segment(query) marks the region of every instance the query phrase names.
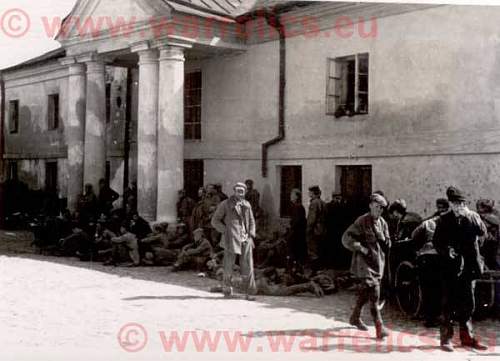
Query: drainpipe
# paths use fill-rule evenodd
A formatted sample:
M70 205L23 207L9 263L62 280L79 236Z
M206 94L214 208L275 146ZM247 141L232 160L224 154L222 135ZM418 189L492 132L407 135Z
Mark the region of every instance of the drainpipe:
M263 178L266 178L268 174L268 154L269 148L285 139L285 101L286 79L286 44L285 29L278 15L274 12L265 12L264 15L268 24L279 32L279 37L279 103L278 126L278 135L274 138L262 144L262 174Z

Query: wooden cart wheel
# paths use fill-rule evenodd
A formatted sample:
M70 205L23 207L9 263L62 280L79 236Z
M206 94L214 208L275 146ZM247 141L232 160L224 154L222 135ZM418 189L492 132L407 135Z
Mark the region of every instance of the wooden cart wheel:
M397 302L400 310L409 316L414 317L418 315L422 306L422 293L417 274L417 269L410 261L403 261L397 267L395 275L395 287Z

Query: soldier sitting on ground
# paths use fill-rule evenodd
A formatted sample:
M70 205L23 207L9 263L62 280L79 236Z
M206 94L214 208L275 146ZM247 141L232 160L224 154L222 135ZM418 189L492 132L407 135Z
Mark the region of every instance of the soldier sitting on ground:
M112 252L112 244L111 240L116 237L116 233L111 230L110 223L107 218L101 217L97 223L94 239L96 255L95 259L97 260L104 261L110 257Z
M181 223L176 226L175 233L173 234L168 237L168 241L167 248L170 249L180 249L187 245L191 243L191 239L189 234L188 232L187 225L183 223Z
M136 235L130 232L128 222L123 222L120 228L120 235L111 239L112 245L112 252L111 259L106 262L105 261L105 265L115 265L113 266L121 265L129 267L135 267L140 265L140 257L138 249L138 243Z
M163 266L170 265L176 261L179 251L168 249L169 243L169 236L168 231L169 223L164 222L153 225L153 233L140 241L146 250L145 259L142 260L144 264L150 265Z
M211 244L204 236L204 231L201 227L192 232L193 234L194 242L183 247L172 270L173 272L183 269L193 267L198 268L196 269L204 268L207 262L210 258L213 251Z

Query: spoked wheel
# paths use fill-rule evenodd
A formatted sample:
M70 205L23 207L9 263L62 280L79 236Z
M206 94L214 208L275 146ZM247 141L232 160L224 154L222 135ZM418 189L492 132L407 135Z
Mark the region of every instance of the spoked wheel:
M490 274L486 273L482 279L476 281L475 292L475 318L482 319L488 316L489 313L492 309L495 303L495 283L498 282Z
M404 261L397 266L395 277L395 288L398 305L401 311L409 316L414 317L418 315L422 306L422 293L417 274L417 269L410 261Z

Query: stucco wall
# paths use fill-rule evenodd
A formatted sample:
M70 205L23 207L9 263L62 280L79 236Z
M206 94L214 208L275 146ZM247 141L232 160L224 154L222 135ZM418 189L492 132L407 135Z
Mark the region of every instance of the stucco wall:
M373 189L383 189L391 199L402 197L407 199L410 208L425 214L432 213L434 199L443 195L448 184L458 184L474 199L481 197L497 198L497 191L500 187L498 161L500 150L500 88L499 39L497 32L498 8L446 6L378 19L376 38L361 38L356 31L350 39L321 35L312 39L303 37L287 38L286 140L270 149L269 177L265 180L260 178L260 144L277 133L277 102L278 48L276 42L264 43L237 57L212 60L204 66L204 126L203 143L186 146L188 157L216 159L220 158L228 160L206 162L207 179L216 181L248 177L256 178L258 188L273 190L267 208L277 210L279 206L279 177L276 166L289 164L302 165L304 192L309 185L320 184L327 199L333 190L340 191L336 165L373 165ZM364 52L370 53L370 114L338 118L326 114L325 92L327 59ZM259 69L261 77L251 76L252 69ZM251 60L251 70L244 67Z

